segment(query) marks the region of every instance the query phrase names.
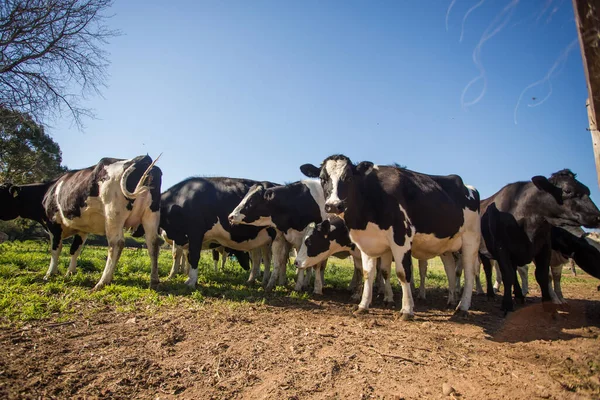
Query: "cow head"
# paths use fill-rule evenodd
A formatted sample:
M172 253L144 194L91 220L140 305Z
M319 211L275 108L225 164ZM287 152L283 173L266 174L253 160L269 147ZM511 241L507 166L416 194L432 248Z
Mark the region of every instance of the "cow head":
M370 172L373 167L373 163L369 162L362 162L358 165L354 165L349 158L343 155L334 155L325 159L319 168L311 164L305 164L300 167L301 172L306 176L314 178L319 177L324 191L325 201L325 212L343 216L348 204L348 198L355 188L355 178L363 176Z
M596 228L600 227L600 211L591 199L589 188L577 180L575 174L568 169L564 169L555 173L548 179L542 176L533 176L532 181L537 189L548 195L543 203L537 205L542 208L547 219L552 225L563 225L580 226L582 225L588 228Z
M229 214L228 219L231 225L240 224L244 224L258 226L269 226L274 225L270 216L269 206L275 199L275 193L272 188L266 189L260 184L256 184L251 187L246 195L234 210Z
M0 220L11 220L17 218L19 215L19 204L21 200L19 197L20 191L20 187L13 185L9 183L4 184L0 185Z
M331 220L325 220L318 224L311 224L307 229L302 243L294 263L297 268L302 269L313 266L326 259L331 255L346 250L353 245L350 240L348 231L342 219L335 217Z

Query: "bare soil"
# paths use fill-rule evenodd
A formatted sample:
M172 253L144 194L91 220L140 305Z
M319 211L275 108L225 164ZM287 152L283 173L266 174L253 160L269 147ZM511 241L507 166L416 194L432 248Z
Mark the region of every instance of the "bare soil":
M21 327L0 330L0 398L179 398L192 399L271 398L281 399L330 398L440 399L445 398L482 399L570 399L600 398L600 293L582 285L564 286L565 297L570 299L569 308L553 316L542 311L538 292L505 319L499 309L499 299L494 303L474 295L473 309L468 319L458 319L445 309L445 293L441 290L430 290L426 301L417 302L415 321L400 321L398 310L385 309L376 301L368 315L355 317L348 293L329 289L322 298L305 301L282 298L267 299L267 304L229 306L212 299L199 308L166 307L155 313L124 314L108 309L89 317L80 316L67 323L38 322ZM401 304L397 293L396 304Z

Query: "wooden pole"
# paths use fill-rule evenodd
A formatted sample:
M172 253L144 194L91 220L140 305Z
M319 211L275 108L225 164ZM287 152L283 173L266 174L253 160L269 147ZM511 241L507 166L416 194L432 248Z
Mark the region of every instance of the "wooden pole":
M577 28L583 62L584 72L586 79L588 91L588 99L586 103L588 113L589 127L592 136L593 146L599 187L600 185L600 133L597 126L598 116L598 111L600 111L600 0L573 0L574 15Z

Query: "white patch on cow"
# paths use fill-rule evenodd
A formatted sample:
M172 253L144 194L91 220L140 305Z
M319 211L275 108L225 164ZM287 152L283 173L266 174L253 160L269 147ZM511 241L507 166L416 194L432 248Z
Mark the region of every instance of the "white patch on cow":
M345 169L348 164L346 160L328 160L325 165L325 169L332 183L332 190L330 195L328 199L326 199L326 204L336 204L341 201L338 196L338 187L341 176Z
M334 231L336 228L336 226L335 225L331 225L330 223L330 230L329 228L330 233Z
M233 220L234 223L243 223L245 215L241 213L242 210L246 205L250 197L262 189L264 189L262 185L257 185L256 187L246 193L246 194L239 204L235 208L229 215L228 217Z
M378 257L389 250L390 246L389 241L389 232L391 232L391 228L386 230L380 229L378 225L372 222L368 222L365 230L356 230L354 229L350 230L350 237L352 242L355 243L360 250L372 257Z
M188 286L193 289L196 285L198 277L198 269L190 268L189 271L188 278L185 283Z
M255 238L240 242L233 241L229 232L224 229L219 219L217 221L204 235L204 242L215 242L227 247L242 251L248 251L271 243L271 239L266 229L260 230Z
M476 190L475 188L469 185L464 185L467 187L469 194L467 197L468 199L475 200L475 194L474 194Z
M313 198L317 204L321 213L322 220L325 220L327 218L327 214L325 211L325 201L323 189L319 181L315 180L304 180L300 182L305 185L309 190Z

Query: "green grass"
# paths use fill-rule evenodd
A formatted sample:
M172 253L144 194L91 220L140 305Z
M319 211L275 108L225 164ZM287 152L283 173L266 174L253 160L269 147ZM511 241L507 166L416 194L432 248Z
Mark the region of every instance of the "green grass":
M90 291L100 278L106 261L107 248L97 246L86 246L78 260L78 269L76 274L68 278L64 276L69 262L68 246L64 247L60 258L59 273L47 282L43 279L49 264L50 256L47 243L37 241L7 242L0 244L0 324L11 324L38 319L68 320L75 314L92 314L108 307L118 312L155 312L165 306L201 307L207 303L218 303L227 307L243 307L252 303L264 303L274 298L288 298L293 301L308 301L313 294L293 292L293 284L295 280L295 268L289 264L287 270L288 286L276 288L272 293L266 294L260 285L246 286L248 272L242 270L236 262L228 260L224 271L214 272L211 252L203 252L200 263L197 290L191 290L184 284L186 277L180 276L172 280L166 280L172 262L170 249L161 249L159 260L161 283L158 291L148 290L150 267L150 261L145 249L128 248L124 249L115 272L112 284L97 292ZM352 277L353 267L350 259L331 258L326 269L324 290L332 289L346 289ZM427 288L447 287L447 281L440 259L430 260L427 279ZM419 278L415 261L414 275L417 283ZM397 279L392 278L393 286L398 287Z

